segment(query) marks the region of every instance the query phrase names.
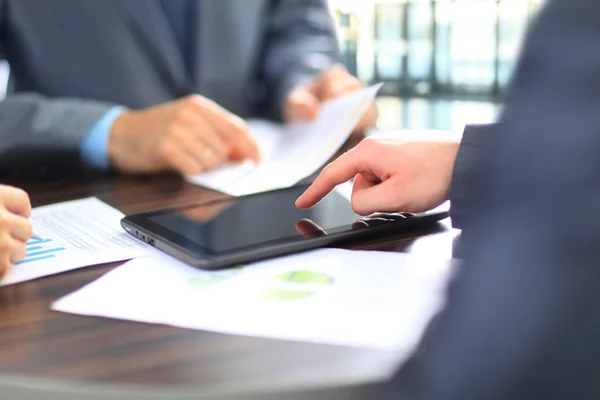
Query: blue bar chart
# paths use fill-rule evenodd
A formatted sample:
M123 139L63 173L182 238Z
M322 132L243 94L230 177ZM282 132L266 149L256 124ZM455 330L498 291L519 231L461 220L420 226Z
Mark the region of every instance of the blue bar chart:
M64 247L55 247L52 239L34 239L27 242L27 253L26 258L19 262L15 263L15 265L19 265L53 258L57 256L57 253L66 250Z

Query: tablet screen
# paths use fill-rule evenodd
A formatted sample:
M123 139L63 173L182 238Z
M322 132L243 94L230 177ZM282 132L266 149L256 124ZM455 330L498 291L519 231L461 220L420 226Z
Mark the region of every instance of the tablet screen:
M295 207L295 201L306 188L305 186L288 190L278 191L238 199L228 200L156 212L147 216L148 221L181 236L214 254L229 252L277 240L291 239L295 240L352 229L353 223L361 218L353 212L349 200L335 192L328 196L311 210L300 210Z

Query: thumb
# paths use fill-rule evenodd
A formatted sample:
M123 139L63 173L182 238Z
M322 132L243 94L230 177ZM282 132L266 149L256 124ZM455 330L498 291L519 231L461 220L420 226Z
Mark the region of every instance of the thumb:
M362 174L358 174L355 178L351 200L353 209L358 215L369 215L378 212L396 212L392 201L397 195L394 189L393 180L389 179L382 182L371 176L366 176Z
M284 112L284 118L286 122L293 122L301 120L311 120L315 118L319 112L320 104L317 98L306 88L302 87L293 90L287 97Z

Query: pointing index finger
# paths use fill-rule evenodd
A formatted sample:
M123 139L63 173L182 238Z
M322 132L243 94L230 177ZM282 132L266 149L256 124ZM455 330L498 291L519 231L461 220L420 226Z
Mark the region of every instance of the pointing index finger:
M363 162L361 154L355 149L344 154L323 169L319 175L311 185L296 201L296 206L301 209L307 209L313 207L333 190L336 186L346 182L365 170L367 166Z

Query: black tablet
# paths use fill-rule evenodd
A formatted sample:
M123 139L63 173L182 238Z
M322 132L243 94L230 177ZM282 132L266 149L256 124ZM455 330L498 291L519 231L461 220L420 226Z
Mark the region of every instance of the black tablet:
M268 258L341 243L352 239L373 238L389 235L396 235L417 226L434 223L448 216L448 212L377 214L366 217L355 214L348 199L335 191L311 210L300 210L295 207L295 201L307 186L298 186L291 188L235 198L224 198L128 216L122 219L121 224L128 233L189 264L202 269L219 269Z

